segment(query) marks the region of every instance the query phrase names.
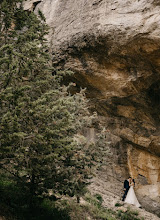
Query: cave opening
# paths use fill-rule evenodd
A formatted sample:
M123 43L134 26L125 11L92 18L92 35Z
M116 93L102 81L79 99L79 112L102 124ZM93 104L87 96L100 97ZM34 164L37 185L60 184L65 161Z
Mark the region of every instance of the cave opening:
M159 107L160 105L160 81L157 82L153 84L152 85L148 90L148 96L153 107L157 107L155 106Z
M160 124L160 81L156 81L158 82L152 84L148 90L147 92L147 96L149 103L149 105L152 110L152 115L154 119L155 119L158 124Z

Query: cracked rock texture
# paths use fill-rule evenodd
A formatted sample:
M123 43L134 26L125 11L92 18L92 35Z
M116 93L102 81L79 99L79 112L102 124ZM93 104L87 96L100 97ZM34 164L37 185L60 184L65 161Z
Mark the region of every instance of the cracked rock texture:
M136 193L139 200L143 207L152 212L160 216L160 108L160 2L156 0L66 0L43 0L36 6L35 12L39 7L46 17L47 22L51 28L49 36L50 46L53 51L53 55L54 67L64 69L69 68L75 72L75 76L72 80L77 83L77 87L87 87L87 95L90 101L91 109L96 110L102 123L107 127L108 133L108 142L113 153L111 161L105 169L100 172L98 177L93 184L96 188L103 189L102 193L107 195L107 190L120 196L123 186L123 181L128 175L132 175L136 182Z

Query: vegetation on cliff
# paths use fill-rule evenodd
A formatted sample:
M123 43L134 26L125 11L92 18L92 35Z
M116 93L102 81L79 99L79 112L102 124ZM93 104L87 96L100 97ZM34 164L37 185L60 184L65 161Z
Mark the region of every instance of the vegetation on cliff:
M23 0L2 0L0 3L0 160L1 158L0 167L0 215L4 215L9 219L56 219L74 220L83 219L107 219L111 220L118 219L132 219L139 220L136 213L129 210L116 212L107 209L102 206L102 197L98 195L85 194L82 201L85 203L76 204L82 195L86 192L86 188L92 175L92 167L102 159L98 156L106 145L103 141L103 134L100 135L97 143L88 144L83 135L84 129L91 126L95 117L90 115L87 105L87 101L83 89L80 93L70 94L70 86L74 84L64 85L62 79L65 74L73 74L69 71L63 72L54 71L52 67L52 60L49 54L49 50L45 36L49 32L43 14L39 11L37 16L33 13L23 9ZM95 151L95 146L99 149Z
M80 93L72 94L69 93L70 84L66 86L62 84L63 75L72 73L68 72L57 72L53 71L48 47L47 46L45 36L48 32L48 28L45 23L45 19L40 10L37 17L33 12L24 11L23 6L23 0L3 0L0 4L0 94L0 154L1 182L0 186L1 194L1 203L6 204L12 209L23 216L25 216L24 212L31 209L36 211L36 207L43 203L44 199L57 200L61 195L76 196L78 203L80 197L84 192L92 173L91 169L96 159L95 144L88 144L83 137L83 129L90 126L95 116L91 116L88 110L87 103L83 89Z

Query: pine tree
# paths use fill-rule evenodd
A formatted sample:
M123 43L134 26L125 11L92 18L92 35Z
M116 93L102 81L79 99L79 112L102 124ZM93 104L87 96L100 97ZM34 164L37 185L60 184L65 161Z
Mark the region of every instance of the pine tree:
M89 113L87 106L87 102L83 91L77 94L72 95L68 92L70 85L65 86L61 83L63 72L58 72L53 76L52 74L51 59L49 55L45 37L48 32L48 28L40 11L38 16L31 12L24 11L21 0L2 0L0 4L0 66L0 138L1 142L0 157L1 161L0 166L8 172L10 172L18 183L23 185L26 190L30 193L31 197L38 195L47 196L51 189L52 195L61 194L67 194L71 196L75 195L79 196L87 184L91 174L91 167L93 164L93 148L85 142L81 142L77 141L84 128L90 126L93 118Z

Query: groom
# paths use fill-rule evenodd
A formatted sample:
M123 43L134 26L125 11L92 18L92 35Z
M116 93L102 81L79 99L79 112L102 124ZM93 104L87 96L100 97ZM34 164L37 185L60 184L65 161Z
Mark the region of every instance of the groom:
M129 184L131 180L131 177L128 178L128 179L124 181L124 194L122 198L122 201L124 201L126 197L130 187Z

